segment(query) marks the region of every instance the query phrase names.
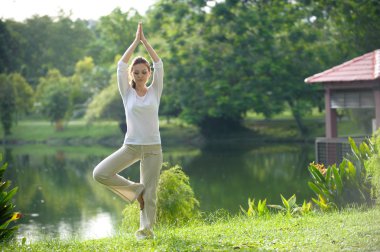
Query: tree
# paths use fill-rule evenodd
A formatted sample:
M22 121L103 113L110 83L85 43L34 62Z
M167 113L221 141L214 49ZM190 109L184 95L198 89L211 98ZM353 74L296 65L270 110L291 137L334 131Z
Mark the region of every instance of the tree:
M3 127L5 135L10 135L13 122L17 119L17 115L21 115L30 111L33 103L33 91L30 85L26 81L20 74L15 73L7 75L5 74L0 74L0 114Z
M9 75L10 82L11 82L14 88L15 92L15 94L16 116L20 116L27 113L31 112L32 108L33 108L34 96L34 92L31 86L27 82L24 78L24 77L17 73L14 73Z
M312 108L321 106L321 93L316 91L317 87L303 84L304 78L316 72L322 71L331 60L331 55L330 51L337 46L334 41L329 39L330 32L323 29L324 21L312 19L313 13L309 10L308 6L295 2L290 3L275 1L257 3L258 21L260 19L259 30L266 35L261 36L262 49L265 53L265 57L258 61L258 64L254 64L256 74L262 79L267 79L268 83L263 82L262 85L271 94L272 98L278 101L282 108L280 111L287 107L292 113L301 134L307 134L307 127L303 124L302 119Z
M68 78L62 76L58 69L51 69L45 77L40 78L36 93L37 110L49 118L53 122L55 123L56 130L63 130L63 119L67 116L70 111L71 107L71 91Z
M119 121L119 124L122 131L126 131L124 110L121 98L118 89L116 77L116 72L110 80L109 85L100 92L94 96L88 107L85 115L85 119L89 122L96 119L103 118L109 118L114 119Z
M125 51L129 44L133 39L133 32L136 28L137 23L143 18L135 9L131 9L126 12L122 12L120 8L115 8L109 15L101 17L94 27L93 31L96 37L89 45L89 56L91 56L97 64L103 65L113 63L117 54L121 54Z
M252 110L269 117L290 107L301 133L306 131L301 119L312 107L319 105L320 98L314 87L305 85L303 81L308 74L322 69L328 60L326 51L330 46L327 35L314 23L309 20L311 14L308 8L296 2L278 1L245 1L227 0L222 2L214 1L214 6L207 12L205 7L209 1L178 1L161 0L148 14L152 23L167 42L164 49L169 52L166 61L170 65L176 65L166 73L166 89L164 106L174 104L173 109L164 112L177 113L188 122L198 125L207 135L217 130L228 131L238 128L247 111ZM306 64L312 58L318 59L314 63Z
M16 51L17 42L16 42L4 21L0 19L0 73L7 73L13 71L15 67L15 60L14 54Z
M16 109L16 101L15 103L16 97L15 99L16 95L15 89L10 80L8 76L4 74L0 74L0 113L1 121L5 136L6 135L10 135L11 133L11 129L13 121L13 114L15 113Z
M95 65L91 57L86 57L76 63L74 75L70 76L71 90L72 90L71 97L74 106L73 117L79 117L83 116L86 110L88 105L91 101L93 96L100 92L104 88L107 86L110 76L109 70L107 68Z
M324 28L331 30L331 38L337 40L339 48L336 53L336 63L340 63L344 59L348 60L361 54L375 50L380 48L380 40L377 32L380 28L380 2L372 0L348 0L344 1L322 0L315 1L303 0L301 1L304 2L312 9L314 17L324 21L326 25Z
M6 19L5 23L17 46L17 50L13 50L12 56L16 62L18 67L14 71L20 72L34 88L38 83L38 77L45 76L49 69L55 68L60 70L66 76L73 74L75 63L86 55L88 46L93 39L93 33L89 27L87 21L79 20L73 21L67 16L61 14L58 18L54 19L48 16L34 16L21 23Z

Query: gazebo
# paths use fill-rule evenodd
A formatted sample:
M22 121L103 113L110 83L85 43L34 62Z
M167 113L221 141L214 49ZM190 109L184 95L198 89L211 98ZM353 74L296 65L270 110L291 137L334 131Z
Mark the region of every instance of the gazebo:
M316 150L317 162L322 162L326 164L332 164L341 161L342 157L347 150L344 147L345 139L338 138L337 123L337 116L336 109L343 108L375 108L375 117L373 120L373 131L380 128L380 49L371 52L355 58L351 60L305 79L305 83L312 84L319 83L323 85L325 96L325 109L326 113L325 118L326 138L317 138L316 143Z

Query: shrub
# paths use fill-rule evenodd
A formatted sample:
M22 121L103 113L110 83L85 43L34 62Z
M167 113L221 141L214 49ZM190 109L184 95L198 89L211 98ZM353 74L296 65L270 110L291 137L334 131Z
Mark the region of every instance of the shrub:
M131 232L131 233L135 231L139 228L139 224L140 212L139 204L127 204L123 211L123 218L121 228L124 231Z
M185 222L192 218L199 216L199 203L194 194L189 182L189 177L185 174L180 166L177 165L161 172L157 195L157 222L164 224L180 224Z
M372 204L371 191L371 178L367 173L364 163L374 155L374 149L371 141L362 142L358 148L353 139L349 138L352 154L348 154L347 156L338 166L335 164L326 168L323 164L319 164L311 163L308 168L313 180L308 182L309 187L313 190L317 197L312 199L321 209L325 211L337 208L341 208L350 204L365 204L370 205Z
M12 238L14 234L18 227L19 226L15 226L9 227L10 223L20 218L21 214L17 212L13 212L14 206L11 201L13 197L17 191L17 186L9 191L6 190L11 186L11 181L4 181L4 174L7 167L7 163L5 163L0 166L0 242L5 242ZM0 152L0 165L2 160L2 156Z
M164 224L175 225L184 223L192 218L200 216L199 209L199 203L194 194L189 182L189 177L185 174L180 166L175 166L163 171L160 176L157 194L157 223ZM127 205L123 212L122 230L132 231L138 228L139 222L139 209L136 203L131 205ZM162 166L166 167L167 163Z
M370 177L371 177L371 186L372 184L371 193L372 198L378 202L379 202L380 192L380 128L374 135L372 139L372 141L374 144L374 154L367 160L366 160L364 165L366 168Z

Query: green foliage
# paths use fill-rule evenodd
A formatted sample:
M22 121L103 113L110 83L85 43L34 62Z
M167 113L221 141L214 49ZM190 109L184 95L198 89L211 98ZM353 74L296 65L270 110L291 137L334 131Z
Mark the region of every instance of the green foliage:
M171 225L182 224L199 215L199 209L198 211L199 204L198 200L195 198L194 193L190 185L189 178L183 171L179 165L175 165L175 166L163 171L160 176L157 195L157 219L158 223Z
M19 74L0 74L0 116L5 135L10 135L13 122L17 119L17 115L21 115L25 113L30 112L32 107L33 101L33 90L23 77Z
M357 109L342 109L342 113L343 115L347 114L348 120L352 122L356 129L357 129L364 133L360 134L367 135L371 135L372 133L372 119L375 118L375 110L372 108L365 109L363 108L359 108Z
M222 219L211 224L195 221L181 227L165 226L158 226L155 231L156 237L153 241L137 241L133 233L119 232L110 237L88 240L82 240L75 237L62 239L50 238L26 243L16 242L7 244L0 249L5 252L24 251L36 251L40 252L49 251L69 251L73 252L94 251L108 251L112 252L123 251L145 252L150 251L340 251L345 250L366 251L375 251L379 249L380 239L377 231L380 224L380 208L373 208L365 211L358 209L351 209L339 212L309 215L302 218L285 218L279 215L273 215L268 218L256 218L248 219L244 216L235 216L226 220Z
M373 136L372 140L373 144L374 152L372 156L368 158L365 162L365 166L369 176L371 177L371 181L372 197L374 199L379 203L380 203L380 128Z
M365 140L357 147L354 140L349 137L350 144L352 153L348 154L346 158L353 164L348 163L348 173L343 173L347 175L352 179L346 179L349 183L349 187L353 188L357 188L357 193L351 193L346 196L352 198L359 202L367 203L367 205L371 205L373 203L371 195L371 178L368 173L365 164L365 162L371 158L375 153L375 147L370 139Z
M11 35L11 37L15 42L12 46L12 58L11 63L16 66L13 71L22 72L23 75L34 88L38 83L38 79L46 74L48 70L54 68L58 69L65 75L71 75L74 71L75 63L86 55L90 42L94 40L94 35L87 21L77 19L75 21L61 13L58 17L54 18L47 16L34 16L22 22L17 22L10 20L6 20L5 23Z
M7 75L3 74L0 74L0 117L2 125L4 132L5 135L10 135L11 133L11 129L13 121L14 114L16 110L16 103L15 99L16 93L15 89Z
M123 215L122 223L121 225L121 229L124 233L124 231L131 233L134 233L139 227L140 210L138 204L127 204L122 213Z
M255 206L255 199L250 199L249 197L248 202L248 208L246 211L241 205L240 207L242 212L249 217L252 217L259 216L257 217L266 216L269 214L269 211L266 204L266 199L257 201L259 202Z
M72 87L72 99L74 104L79 104L83 103L92 96L96 92L92 86L94 80L91 78L94 72L95 66L92 57L86 57L76 63L75 68L75 74L71 77Z
M177 66L166 73L165 83L167 87L162 102L161 113L179 115L188 122L200 126L205 133L227 128L235 129L248 110L252 110L269 117L289 107L300 133L305 134L309 132L302 119L315 107L323 108L321 93L316 91L319 85L304 85L304 78L348 59L348 55L357 56L369 50L365 43L374 49L380 47L372 31L377 29L379 22L378 5L373 2L364 4L353 1L342 1L338 2L330 0L314 1L216 1L214 7L205 7L206 1L174 1L160 0L148 14L149 25L154 27L161 42L167 64ZM343 34L347 34L353 40L348 41ZM357 44L354 37L364 44ZM361 30L361 24L367 29ZM354 32L347 27L354 27ZM351 44L356 44L353 51ZM365 40L371 38L370 43Z
M280 194L283 205L269 205L267 206L278 210L285 215L290 217L295 215L300 214L304 215L309 213L311 210L311 203L306 203L306 201L305 200L302 206L298 206L296 202L296 195L294 194L288 199L284 198L282 194L281 196Z
M92 100L88 106L84 117L87 122L90 122L96 119L103 118L110 118L115 119L119 121L125 121L125 114L122 102L118 88L116 82L116 74L113 74L109 82L108 86L94 96Z
M309 187L313 190L317 197L312 199L321 209L325 211L337 208L340 209L349 204L365 204L370 205L372 204L371 191L371 182L364 165L365 161L372 157L374 148L371 142L362 142L358 148L352 138L349 138L352 154L349 154L338 166L335 164L326 168L320 164L311 163L308 168L313 180L308 182Z
M208 12L202 9L205 2L181 1L173 3L169 1L160 1L148 16L153 24L164 31L159 33L167 43L164 48L170 53L165 61L169 65L177 65L167 75L165 83L169 90L163 100L163 112L178 114L188 122L199 125L204 133L237 129L247 111L251 110L269 117L280 112L285 108L284 104L290 107L301 131L306 131L301 119L312 107L320 104L320 98L315 95L315 86L303 85L304 76L323 69L323 64L328 61L329 54L324 52L331 47L330 42L316 24L305 22L311 14L301 2L293 3L274 1L258 1L254 3L243 1L220 1ZM312 59L318 58L320 62L313 62ZM171 15L162 14L169 11ZM289 23L295 24L289 27Z
M113 10L110 14L100 18L93 29L93 32L97 39L91 40L87 47L89 55L97 62L100 62L102 65L114 62L115 54L122 54L128 46L128 43L132 42L136 31L137 23L142 20L142 16L133 9L124 12L118 7ZM148 36L150 35L148 27L144 27L144 30Z
M256 217L269 216L269 211L268 207L275 209L287 216L304 215L311 213L312 207L311 202L304 201L301 206L297 205L296 200L296 195L292 195L289 199L284 198L281 194L282 205L276 205L266 204L266 199L257 201L259 202L255 206L255 199L248 199L248 208L246 211L241 205L240 208L244 215L251 217Z
M71 76L72 92L72 96L73 104L78 105L84 104L89 102L93 96L99 92L106 87L109 82L110 75L107 69L101 67L94 64L93 58L89 57L85 57L77 62L75 66L75 70L74 75ZM117 83L113 83L114 85Z
M50 87L47 89L42 101L42 106L43 106L42 110L43 114L44 114L49 117L52 122L54 122L58 123L62 120L63 120L65 116L67 111L69 110L70 102L70 97L68 92L69 90L64 87L60 86L56 88ZM61 128L57 128L58 130Z
M13 38L9 29L4 21L0 19L0 35L1 33L0 40L0 73L8 73L14 71L16 67L15 65L14 56L14 44L18 42Z
M248 111L254 111L268 118L286 109L290 110L301 133L309 133L302 119L315 107L323 107L321 93L316 91L318 85L304 85L304 78L342 62L380 47L377 34L373 32L379 30L379 1L335 1L331 0L311 1L218 1L186 0L180 1L160 0L155 3L143 17L134 9L126 11L117 8L96 22L73 19L61 12L57 17L35 16L22 22L8 20L0 21L0 72L20 72L35 88L40 77L45 76L50 69L58 69L65 76L73 76L74 88L72 92L74 104L82 104L105 87L110 75L107 69L114 63L116 54L122 54L133 39L137 21L144 20L146 33L151 43L163 59L169 70L165 76L165 88L160 111L161 115L180 116L188 122L200 126L207 133L216 129L229 130L241 123ZM94 59L92 70L77 72L75 63L88 56ZM143 48L139 47L137 54L147 54ZM81 111L78 116L83 115L83 106Z
M178 225L183 224L200 216L199 209L199 203L194 194L189 182L189 177L185 174L180 166L177 165L161 172L157 193L157 223L164 225ZM128 204L123 211L122 230L133 232L138 228L139 222L139 211L138 204ZM167 163L162 166L167 167Z
M10 223L20 218L21 214L13 211L14 207L12 200L17 191L17 187L14 188L8 191L6 190L10 187L11 183L10 181L4 181L4 174L7 167L7 163L2 163L2 156L0 152L0 243L5 242L11 239L19 226L8 227Z
M335 28L336 32L332 34L332 39L339 41L339 53L344 56L349 58L354 56L358 56L358 52L362 53L371 51L379 48L379 40L377 35L372 32L380 29L380 14L379 16L380 5L378 1L367 1L369 0L357 1L352 0L346 1L322 0L320 1L313 1L312 7L317 18L324 19L329 22L331 27Z
M15 91L15 99L16 113L19 115L25 114L31 112L33 107L34 97L34 92L32 88L22 75L18 73L13 73L8 76L10 81L14 87Z
M301 214L304 215L311 213L312 209L312 203L310 202L306 202L306 201L305 199L301 207Z
M68 78L62 76L58 69L50 70L46 76L40 79L36 92L37 110L41 112L48 117L51 121L56 123L56 130L62 130L63 128L62 121L72 108L71 91Z

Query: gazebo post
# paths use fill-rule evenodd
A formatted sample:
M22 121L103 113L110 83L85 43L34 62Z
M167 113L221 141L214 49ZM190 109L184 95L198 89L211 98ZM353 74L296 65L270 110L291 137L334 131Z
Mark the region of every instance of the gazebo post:
M336 138L337 136L337 118L336 109L332 109L331 106L331 92L330 88L325 88L325 112L326 110L325 119L325 126L326 138Z
M376 125L376 129L379 129L380 127L380 89L378 88L374 90L375 106L375 111Z

